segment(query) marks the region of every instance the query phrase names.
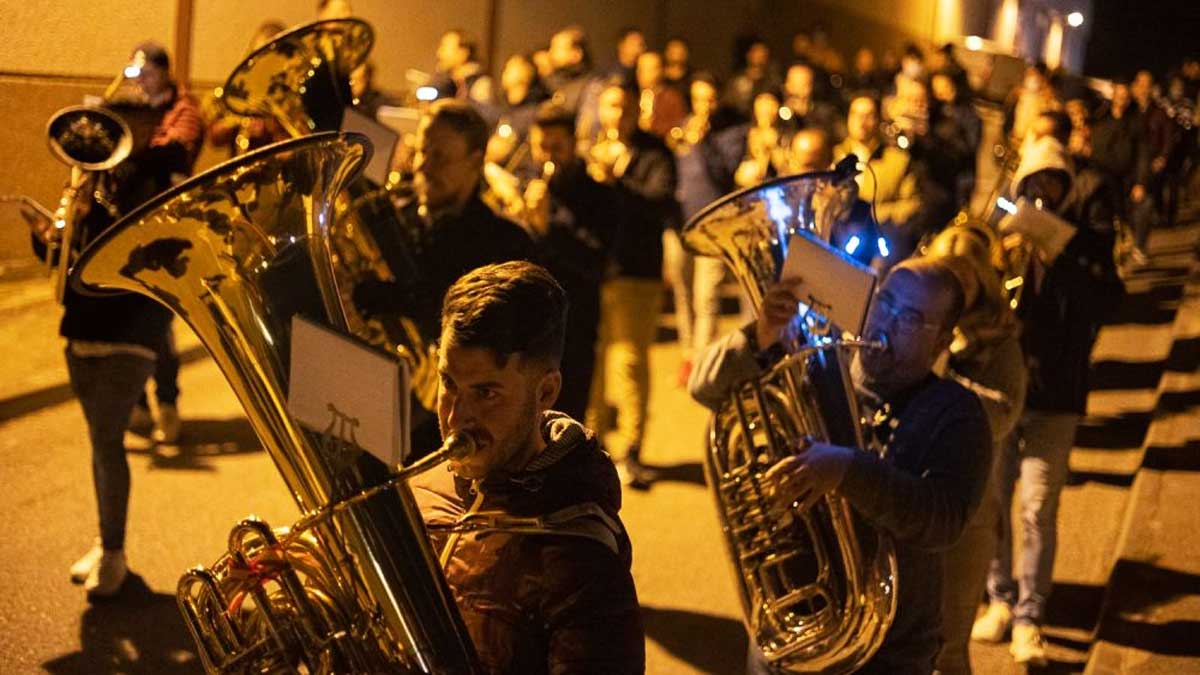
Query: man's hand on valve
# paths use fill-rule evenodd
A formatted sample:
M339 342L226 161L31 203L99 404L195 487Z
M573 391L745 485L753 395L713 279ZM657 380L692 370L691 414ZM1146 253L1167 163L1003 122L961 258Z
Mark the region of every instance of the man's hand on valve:
M856 452L850 448L806 440L805 445L795 454L781 460L768 470L765 475L769 498L775 511L782 513L795 509L802 511L812 508L820 499L840 486Z

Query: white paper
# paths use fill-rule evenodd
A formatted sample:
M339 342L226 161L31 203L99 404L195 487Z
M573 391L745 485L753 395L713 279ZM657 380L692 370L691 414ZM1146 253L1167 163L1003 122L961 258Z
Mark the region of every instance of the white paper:
M372 119L353 108L346 107L340 130L344 132L354 132L363 134L370 140L373 150L370 160L363 170L363 175L377 185L384 185L387 181L391 160L399 139L399 134L390 128Z
M293 317L288 402L288 410L301 425L320 434L330 431L345 441L354 443L390 466L400 464L408 455L409 433L408 419L409 383L407 367L401 360L297 315Z
M799 298L814 311L823 316L838 328L856 336L861 335L877 279L875 272L842 254L810 235L798 233L791 236L779 279L800 279Z

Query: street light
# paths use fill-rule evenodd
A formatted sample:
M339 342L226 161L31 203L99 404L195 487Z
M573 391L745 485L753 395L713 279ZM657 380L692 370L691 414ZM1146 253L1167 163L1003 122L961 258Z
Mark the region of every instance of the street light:
M1081 12L1075 11L1077 12L1072 12L1067 15L1066 19L1069 26L1076 28L1080 26L1084 23L1084 17Z

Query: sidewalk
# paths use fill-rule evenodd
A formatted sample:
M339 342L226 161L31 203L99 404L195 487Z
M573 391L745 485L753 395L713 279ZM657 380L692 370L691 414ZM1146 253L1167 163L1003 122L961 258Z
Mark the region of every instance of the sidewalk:
M1200 532L1196 527L1196 497L1200 492L1200 267L1195 248L1200 227L1193 226L1163 233L1153 257L1159 266L1187 265L1189 271L1171 329L1172 341L1162 366L1147 432L1138 457L1130 493L1085 674L1100 675L1200 672Z

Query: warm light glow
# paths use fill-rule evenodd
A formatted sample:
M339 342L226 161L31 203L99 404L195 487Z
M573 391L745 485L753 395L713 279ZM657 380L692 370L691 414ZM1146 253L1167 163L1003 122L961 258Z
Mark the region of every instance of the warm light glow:
M125 78L130 79L135 79L140 75L141 69L139 66L134 65L130 65L124 68L124 74Z
M1080 12L1072 12L1066 16L1068 26L1075 27L1080 27L1084 22L1084 15Z
M421 101L432 101L436 99L438 95L438 92L436 88L431 86L421 86L416 91L416 98Z
M971 51L980 51L983 47L983 40L980 36L972 35L965 38L965 47Z
M785 106L781 106L779 110L779 116L781 120L787 121L791 120L793 116L793 112L789 107Z

